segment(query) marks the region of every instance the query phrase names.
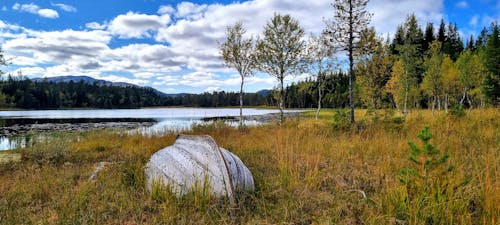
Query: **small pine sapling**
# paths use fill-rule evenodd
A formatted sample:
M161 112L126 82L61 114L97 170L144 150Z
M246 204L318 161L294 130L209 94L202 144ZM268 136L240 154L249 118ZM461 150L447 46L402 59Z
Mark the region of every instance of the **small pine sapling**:
M398 178L406 188L407 196L405 201L411 221L418 221L428 223L445 223L449 218L445 215L450 215L447 209L444 205L452 204L453 200L457 197L464 186L468 184L468 180L460 182L455 182L462 179L454 179L453 175L454 166L449 163L449 153L442 153L435 146L430 143L432 136L427 125L417 136L422 141L422 146L418 146L413 142L408 142L410 149L409 161L411 166L401 170Z

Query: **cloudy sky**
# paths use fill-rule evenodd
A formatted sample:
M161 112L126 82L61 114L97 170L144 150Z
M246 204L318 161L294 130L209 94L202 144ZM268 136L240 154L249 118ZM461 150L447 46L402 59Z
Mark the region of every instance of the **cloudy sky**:
M323 20L332 16L331 0L253 0L249 1L219 0L208 1L138 0L0 0L0 44L8 58L13 58L12 64L0 70L16 74L20 70L29 77L49 77L65 75L85 75L100 79L126 82L153 87L167 93L198 93L206 91L221 90L231 91L238 90L239 76L232 70L225 67L218 53L217 44L224 40L224 34L226 26L242 21L250 33L257 35L262 32L262 28L274 12L289 14L298 19L308 34L320 32L324 26ZM466 36L479 33L482 27L500 19L500 0L371 0L368 7L374 14L372 22L380 35L391 34L409 13L415 13L423 25L428 21L438 24L442 17L446 21L456 22L462 34ZM275 79L265 74L258 74L247 80L246 90L250 92L273 87L276 83ZM304 75L292 79L303 79Z

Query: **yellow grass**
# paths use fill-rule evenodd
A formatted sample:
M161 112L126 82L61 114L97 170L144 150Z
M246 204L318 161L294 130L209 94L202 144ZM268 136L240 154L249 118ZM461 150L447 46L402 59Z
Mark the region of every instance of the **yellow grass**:
M225 199L211 199L198 189L179 200L163 189L149 194L144 187L143 167L152 153L175 142L175 134L151 137L131 136L99 131L81 134L80 141L75 141L73 135L63 136L57 143L39 144L23 152L23 159L14 165L0 167L0 224L231 224L426 224L500 224L500 113L498 109L468 111L465 117L458 118L439 113L432 116L430 111L415 111L401 124L386 112L378 112L378 117L361 110L357 112L358 123L352 127L335 124L332 111L323 112L319 121L312 120L314 112L296 120L289 120L282 127L272 124L240 130L219 124L197 127L188 133L212 135L219 145L237 154L253 173L257 189L255 193L242 193L235 208L231 208ZM397 178L401 169L410 166L408 140L420 144L416 136L425 125L429 125L433 137L431 143L450 155L450 163L456 167L445 179L451 185L471 180L464 185L449 189L454 191L445 193L445 200L434 204L433 197L421 192L409 193L423 199L421 203L408 204L409 191ZM97 163L101 161L118 162L101 172L95 181L87 180Z
M13 161L19 161L21 158L21 154L9 151L3 151L5 152L0 151L0 163L5 163Z

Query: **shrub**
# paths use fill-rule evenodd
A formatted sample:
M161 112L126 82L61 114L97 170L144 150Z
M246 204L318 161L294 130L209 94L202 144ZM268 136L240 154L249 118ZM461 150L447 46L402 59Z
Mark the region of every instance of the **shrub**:
M68 155L65 144L54 142L49 144L43 143L45 144L36 145L36 147L32 147L21 150L21 157L23 161L28 161L33 162L39 165L54 165L58 166L65 162Z
M460 104L455 104L450 110L450 112L449 110L451 116L458 117L462 117L466 115L466 113L464 107Z
M348 109L336 109L333 116L333 125L334 129L347 130L350 128L350 122L349 113Z

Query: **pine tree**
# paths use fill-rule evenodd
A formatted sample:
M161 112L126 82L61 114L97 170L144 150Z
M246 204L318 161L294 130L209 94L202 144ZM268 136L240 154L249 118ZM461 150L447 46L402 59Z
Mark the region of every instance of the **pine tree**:
M352 124L355 122L354 113L354 86L355 82L354 65L354 59L355 55L363 46L359 45L361 34L367 28L372 16L366 9L369 0L335 0L333 6L335 10L333 20L327 24L327 33L330 34L332 41L342 49L346 50L348 54L349 64L349 94L350 116L350 120Z

